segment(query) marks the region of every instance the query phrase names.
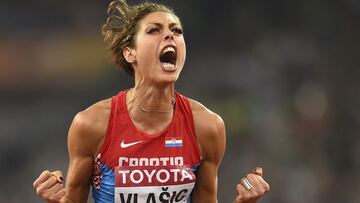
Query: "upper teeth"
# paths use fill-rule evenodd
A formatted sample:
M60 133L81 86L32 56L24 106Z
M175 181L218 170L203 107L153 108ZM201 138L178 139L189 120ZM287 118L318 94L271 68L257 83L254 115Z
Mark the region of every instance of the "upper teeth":
M168 47L164 49L162 53L163 54L170 51L175 52L175 49L172 47Z

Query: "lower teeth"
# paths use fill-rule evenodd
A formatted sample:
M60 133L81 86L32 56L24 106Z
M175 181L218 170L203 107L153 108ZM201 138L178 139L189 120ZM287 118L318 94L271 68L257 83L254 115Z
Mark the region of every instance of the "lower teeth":
M175 67L175 65L170 63L164 63L162 64L164 68L169 69L171 69Z

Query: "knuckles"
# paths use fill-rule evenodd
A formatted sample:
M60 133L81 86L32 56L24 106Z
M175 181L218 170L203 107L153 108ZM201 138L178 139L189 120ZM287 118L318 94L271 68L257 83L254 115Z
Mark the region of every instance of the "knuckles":
M60 202L61 197L60 196L55 194L57 190L58 186L59 187L63 188L63 184L62 184L56 183L57 178L54 176L52 174L49 170L44 170L40 175L33 183L33 187L36 191L36 194L45 200L51 202ZM51 187L52 188L47 188L46 184L47 186L48 184L54 182L55 182L56 184ZM61 171L55 171L54 173L61 175ZM54 179L52 178L53 176L54 178Z
M270 191L270 186L267 182L265 185L265 193Z
M250 180L253 179L257 178L255 177L257 176L259 176L251 173L250 173L246 175L246 178Z
M62 175L62 172L59 170L54 171L55 175L56 174Z
M41 188L37 188L36 191L37 195L41 196L41 197L45 198L47 195L45 190Z
M41 189L37 188L36 191L37 195L42 196L43 195L43 191Z
M245 190L245 188L241 186L243 184L239 184L237 187L238 195L235 199L234 203L244 203L255 202L268 192L270 191L270 185L265 181L261 175L262 174L253 173L249 173L244 177L247 179L252 183L253 187L251 190Z
M33 188L35 188L36 190L37 185L35 181L33 183Z
M265 182L265 183L260 185L260 186L255 187L248 191L244 190L239 191L239 194L236 199L236 202L241 202L254 201L260 198L268 192L270 191L270 186L269 184ZM246 176L247 179L251 178L251 174L250 176Z
M39 196L47 201L55 202L59 200L54 194L49 194L47 191L43 190L37 190L37 193Z
M48 170L44 170L40 175L39 177L43 176L47 175L46 176L50 177L51 176L51 172Z

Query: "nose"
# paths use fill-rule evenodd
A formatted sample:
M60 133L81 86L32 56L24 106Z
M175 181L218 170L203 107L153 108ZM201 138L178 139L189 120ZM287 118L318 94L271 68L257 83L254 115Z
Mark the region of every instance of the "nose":
M168 39L173 40L174 38L174 33L169 29L167 29L165 35L165 40L170 40Z

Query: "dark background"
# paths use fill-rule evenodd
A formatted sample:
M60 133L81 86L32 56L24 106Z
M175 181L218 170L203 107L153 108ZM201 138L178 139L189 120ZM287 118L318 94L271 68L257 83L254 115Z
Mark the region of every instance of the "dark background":
M360 73L359 68L360 0L312 0L274 1L260 0L245 1L233 0L224 1L204 0L160 1L172 7L183 21L187 46L187 63L176 86L178 91L202 103L223 117L227 131L227 149L219 174L219 203L230 202L236 195L235 186L242 176L258 165L264 167L264 178L271 184L271 192L262 199L262 203L360 203ZM33 180L45 169L59 169L66 173L68 160L66 144L67 131L74 115L98 100L110 97L123 89L131 87L133 81L124 72L116 70L109 61L100 30L101 25L105 22L107 1L79 0L31 0L27 1L11 0L1 0L0 5L0 171L1 176L0 193L0 202L8 203L29 202L41 202L32 187Z

